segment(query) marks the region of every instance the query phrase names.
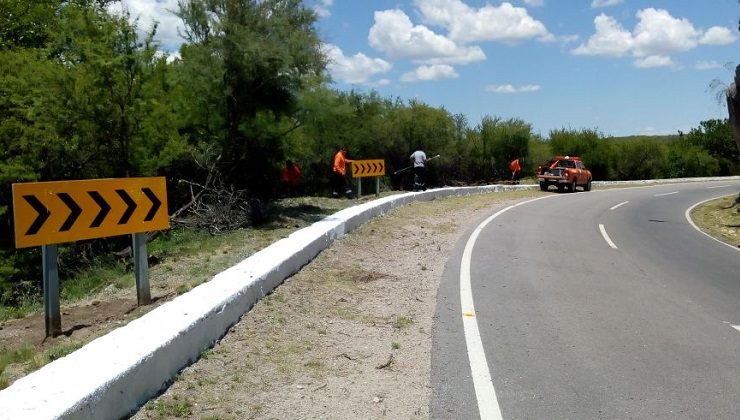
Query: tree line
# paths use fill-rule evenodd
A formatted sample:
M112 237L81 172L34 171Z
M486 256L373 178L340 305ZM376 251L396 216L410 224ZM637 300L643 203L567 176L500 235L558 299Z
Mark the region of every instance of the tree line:
M120 15L109 12L110 0L39 0L31 2L0 0L0 283L0 303L12 303L31 290L37 290L40 279L38 250L13 250L11 184L21 182L143 176L166 176L170 209L178 209L192 200L192 185L216 184L244 193L239 196L269 201L280 195L279 171L286 158L299 163L303 171L302 186L305 194L329 194L328 177L332 156L340 146L348 146L351 158L384 158L388 174L408 165L408 156L417 147L442 156L429 167L428 180L431 185L465 185L485 183L507 178L508 161L520 157L525 177L554 154L580 155L599 181L740 174L739 157L728 120L707 120L688 132L657 139L652 137L610 138L593 128L552 130L545 138L523 120L486 116L477 122L422 101L380 96L377 92L341 91L332 87L314 13L299 0L179 0L176 14L182 19L184 40L177 59L162 53L155 39L156 25L143 38L126 13ZM83 248L66 247L61 252L72 270L91 261L83 256L110 252L116 241L94 241ZM397 190L404 186L404 178L390 177L384 181Z

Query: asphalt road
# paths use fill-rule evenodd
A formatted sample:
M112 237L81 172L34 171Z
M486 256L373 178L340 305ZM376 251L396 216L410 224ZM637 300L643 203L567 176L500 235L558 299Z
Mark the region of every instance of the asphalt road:
M698 232L686 218L686 209L703 200L740 192L740 181L662 185L653 187L557 194L522 204L498 214L479 230L480 219L469 227L474 243L466 237L451 257L438 296L437 314L433 331L431 416L435 419L507 418L511 419L740 419L740 251ZM465 289L465 247L469 258L469 289Z

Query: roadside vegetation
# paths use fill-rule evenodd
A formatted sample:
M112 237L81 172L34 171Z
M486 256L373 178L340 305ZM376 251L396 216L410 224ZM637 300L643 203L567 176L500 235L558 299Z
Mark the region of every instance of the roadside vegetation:
M692 212L691 216L695 223L704 231L712 236L729 244L735 246L740 247L740 204L738 204L738 196L734 195L710 201L698 207Z

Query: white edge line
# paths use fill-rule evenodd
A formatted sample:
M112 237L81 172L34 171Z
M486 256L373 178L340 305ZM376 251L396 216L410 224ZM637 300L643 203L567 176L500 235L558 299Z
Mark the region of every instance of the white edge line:
M487 420L499 420L503 419L490 374L490 370L482 343L476 317L472 292L470 271L473 248L481 231L492 221L497 217L507 211L518 206L554 196L545 196L512 205L497 212L478 225L468 239L462 256L460 270L460 293L463 325L471 372L477 400L480 418Z
M690 224L692 226L698 231L703 234L715 241L729 247L734 250L740 252L740 248L734 246L718 239L700 229L693 221L690 216L691 211L698 206L710 201L715 200L719 198L725 197L725 195L717 197L712 198L699 202L687 209L685 213L685 217Z
M604 226L603 224L599 224L599 229L603 237L609 246L614 249L618 249L618 248L610 238L606 231Z
M610 210L614 210L620 207L621 206L629 203L629 201L625 201L623 202L618 204L610 208Z
M733 328L739 331L740 331L740 325L731 325Z
M678 194L679 192L677 191L673 191L673 192L657 194L654 195L654 197L658 197L670 195L674 194Z

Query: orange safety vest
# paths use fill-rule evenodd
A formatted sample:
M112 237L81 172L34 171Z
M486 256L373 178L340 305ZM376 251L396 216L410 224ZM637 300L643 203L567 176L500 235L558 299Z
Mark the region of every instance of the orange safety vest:
M352 162L352 160L346 159L342 150L340 150L334 155L333 171L342 175L346 175L346 162Z
M521 168L519 163L519 159L516 159L510 163L510 170L513 172L517 172L521 171Z

